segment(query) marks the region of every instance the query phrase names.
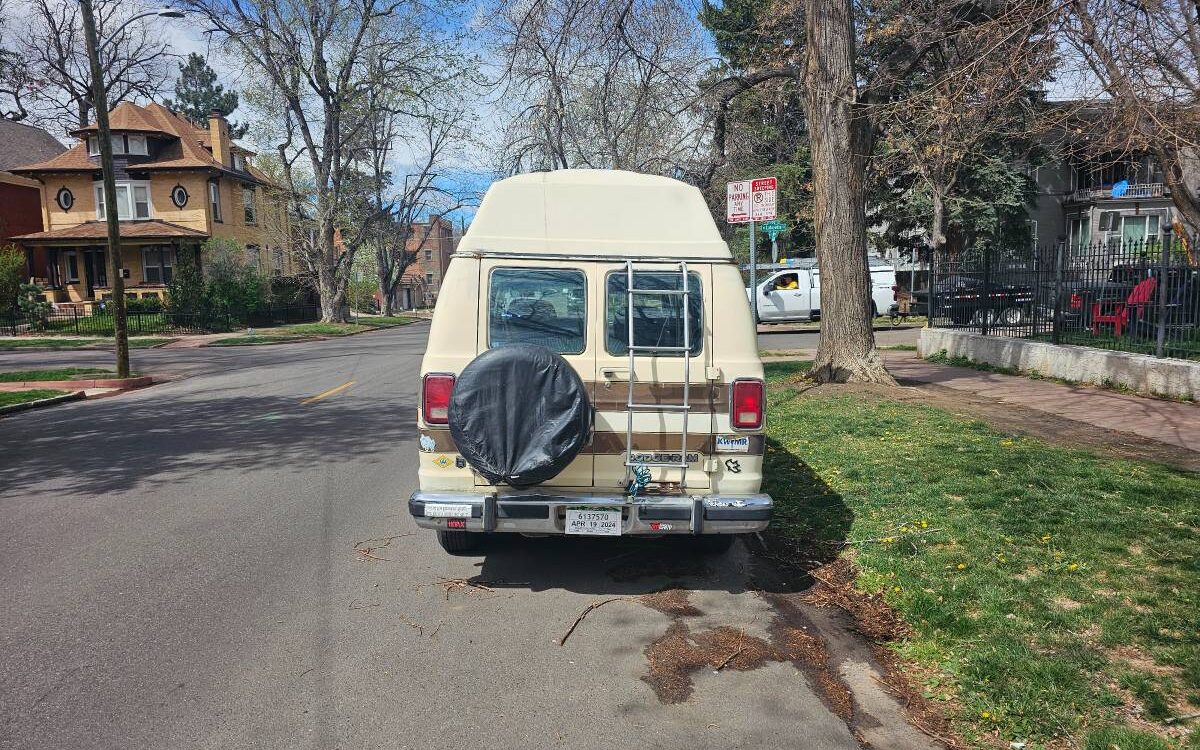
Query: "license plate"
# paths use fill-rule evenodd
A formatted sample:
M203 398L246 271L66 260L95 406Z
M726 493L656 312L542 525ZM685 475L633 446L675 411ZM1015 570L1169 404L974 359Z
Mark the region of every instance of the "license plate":
M622 514L620 510L588 510L566 509L566 534L573 535L600 535L617 536L621 535Z
M424 510L425 517L432 518L470 518L472 514L472 505L465 504L426 503Z

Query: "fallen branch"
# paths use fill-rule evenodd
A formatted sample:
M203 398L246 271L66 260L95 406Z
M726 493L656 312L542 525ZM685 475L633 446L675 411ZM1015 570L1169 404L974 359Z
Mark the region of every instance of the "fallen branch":
M559 647L563 646L567 640L586 616L596 609L610 602L626 600L628 597L615 597L605 600L594 602L589 605L582 611L559 641Z
M382 561L393 561L389 558L384 558L376 556L372 554L375 550L384 548L390 545L391 541L398 538L414 535L413 531L408 533L399 534L386 537L365 539L357 542L354 545L355 552L359 555L360 559L372 559ZM369 544L373 542L383 542L382 544L374 545Z
M744 651L746 647L743 645L738 648L726 657L720 664L716 666L715 671L720 671L724 668L737 656Z
M1193 713L1172 717L1165 719L1165 723L1169 725L1172 724L1186 721L1197 718L1200 718L1200 712Z

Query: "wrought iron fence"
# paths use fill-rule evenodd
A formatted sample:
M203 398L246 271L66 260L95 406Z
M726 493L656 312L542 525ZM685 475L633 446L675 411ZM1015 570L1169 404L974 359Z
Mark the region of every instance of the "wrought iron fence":
M127 311L127 328L129 335L177 335L227 332L242 326L260 327L317 321L320 316L320 308L315 306L291 306L263 309L239 316L219 312L181 313L166 310L154 311ZM44 314L32 315L18 311L0 312L0 335L79 336L111 336L115 333L111 310L96 309L90 312L71 308L52 310Z
M918 306L931 313L930 325L963 329L986 335L1032 339L1168 357L1200 360L1200 236L1187 238L1167 233L1160 239L1136 241L1116 240L1075 248L1063 243L1047 247L1013 249L987 246L959 253L939 252L934 259L930 290L916 294Z

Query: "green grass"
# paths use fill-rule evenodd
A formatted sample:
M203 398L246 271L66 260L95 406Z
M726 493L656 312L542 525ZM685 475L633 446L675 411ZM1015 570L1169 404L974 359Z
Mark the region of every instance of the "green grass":
M777 501L772 533L803 540L818 560L849 553L860 570L858 588L882 594L912 628L911 636L892 644L930 700L943 704L957 732L974 746L1025 740L1030 748L1070 745L1091 750L1179 748L1180 744L1126 726L1129 703L1152 725L1171 715L1200 710L1200 476L1151 464L1107 458L993 430L981 422L932 408L861 394L800 393L797 379L808 363L768 363L771 415L763 484Z
M279 325L274 328L254 329L253 334L220 338L209 343L209 347L243 347L263 343L278 343L286 341L298 341L318 336L344 336L391 325L404 325L403 323L376 325L369 325L364 323L296 323L291 325ZM414 318L381 318L385 320L405 320L409 323L413 323Z
M70 380L80 376L116 376L112 370L99 368L79 367L66 367L64 368L0 372L0 382L20 382Z
M113 338L95 338L77 339L55 338L12 338L10 339L0 339L0 351L31 348L65 349L100 346L113 346ZM178 340L173 338L129 338L130 349L148 348Z
M406 325L421 320L418 318L399 316L364 316L355 318L358 324L382 327L392 327Z
M917 346L914 344L895 344L891 345L878 346L878 349L888 351L917 351Z
M46 389L37 389L35 390L30 390L11 392L0 392L0 407L5 406L9 406L32 401L64 395L65 391Z

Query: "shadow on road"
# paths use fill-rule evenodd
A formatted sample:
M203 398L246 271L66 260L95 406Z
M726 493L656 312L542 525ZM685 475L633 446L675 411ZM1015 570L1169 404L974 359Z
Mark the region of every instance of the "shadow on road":
M401 446L415 431L400 428L411 421L417 407L411 397L396 398L383 404L346 398L303 407L295 398L237 396L224 389L176 398L116 398L48 411L42 420L27 419L6 423L0 439L0 491L11 496L37 484L50 481L59 495L92 496L124 491L143 483L183 484L213 470L281 470L336 463L352 452L357 456L394 454L399 443L375 439L380 435L396 435Z
M494 588L518 588L536 591L560 589L581 593L612 595L639 595L671 588L726 591L734 594L750 590L778 593L799 591L811 586L810 571L833 560L842 548L854 518L842 499L810 467L776 441L768 438L764 466L764 490L775 499L776 511L771 527L765 534L744 536L727 554L705 554L693 538L677 536L656 539L528 538L512 534L499 534L486 537L477 553L485 556L476 580Z

